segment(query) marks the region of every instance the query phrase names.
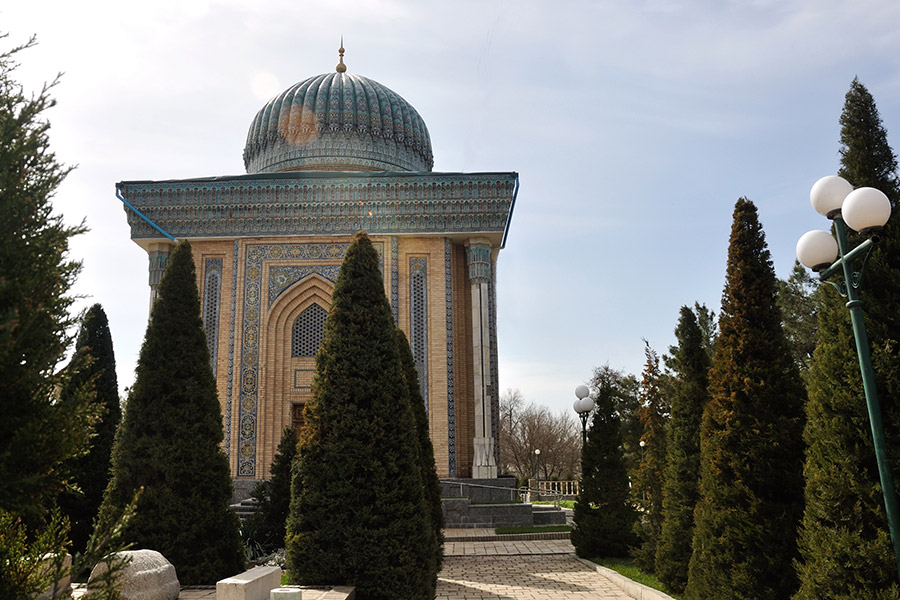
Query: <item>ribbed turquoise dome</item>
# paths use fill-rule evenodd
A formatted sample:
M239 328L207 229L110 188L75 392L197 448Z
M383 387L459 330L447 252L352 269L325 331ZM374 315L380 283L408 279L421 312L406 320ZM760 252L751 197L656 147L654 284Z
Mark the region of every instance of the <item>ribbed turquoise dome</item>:
M399 95L379 83L359 75L343 72L335 72L312 77L294 85L267 103L257 114L250 127L244 152L244 162L248 173L260 173L299 170L341 170L430 171L434 165L429 133L423 120L415 109Z

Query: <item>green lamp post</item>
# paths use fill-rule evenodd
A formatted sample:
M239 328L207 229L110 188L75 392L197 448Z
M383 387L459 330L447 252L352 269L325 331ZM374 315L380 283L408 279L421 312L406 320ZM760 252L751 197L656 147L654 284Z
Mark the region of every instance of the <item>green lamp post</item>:
M811 189L810 200L815 210L833 221L835 238L827 231L815 230L804 234L797 243L797 255L800 262L819 274L820 280L831 284L847 299L860 367L887 518L899 577L900 567L900 513L892 475L887 456L882 414L877 393L861 302L858 295L865 260L877 241L876 234L890 218L891 204L885 194L874 188L864 187L854 190L850 183L838 176L827 176L817 181ZM869 237L855 248L848 249L846 226ZM838 284L826 280L841 271L844 279ZM861 260L859 269L854 271L854 264Z

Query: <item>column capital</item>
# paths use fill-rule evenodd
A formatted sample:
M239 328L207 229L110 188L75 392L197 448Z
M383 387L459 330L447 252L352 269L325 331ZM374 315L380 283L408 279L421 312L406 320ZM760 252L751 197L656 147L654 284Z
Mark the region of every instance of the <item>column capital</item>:
M466 251L469 279L471 283L475 284L486 283L490 281L491 275L492 247L489 240L485 238L473 238L466 242Z
M150 244L147 249L149 261L149 284L151 292L150 295L150 305L151 311L157 297L159 284L166 267L168 258L175 246L176 245L166 242Z

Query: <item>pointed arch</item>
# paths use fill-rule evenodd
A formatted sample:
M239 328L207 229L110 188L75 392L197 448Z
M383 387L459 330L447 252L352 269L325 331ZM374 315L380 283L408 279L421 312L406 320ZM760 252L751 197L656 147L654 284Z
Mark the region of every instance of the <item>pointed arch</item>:
M319 274L310 274L284 291L273 304L265 320L266 346L261 349L260 372L259 417L261 430L279 432L296 421L298 410L311 395L311 382L315 367L315 356L292 357L292 337L294 324L302 313L315 305L326 313L330 308L334 284ZM260 450L259 465L262 473L267 473L279 441L278 436L268 436Z

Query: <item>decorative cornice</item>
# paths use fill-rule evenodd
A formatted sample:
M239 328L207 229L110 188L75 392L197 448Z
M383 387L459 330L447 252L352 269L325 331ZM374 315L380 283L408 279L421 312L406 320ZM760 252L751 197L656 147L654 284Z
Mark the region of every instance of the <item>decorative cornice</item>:
M504 233L509 221L517 180L517 173L446 174L438 173L330 173L316 172L160 181L122 182L117 186L123 195L148 218L179 239L269 235L353 234L361 229L373 234L424 233ZM126 208L132 239L155 239L160 235L152 226Z

